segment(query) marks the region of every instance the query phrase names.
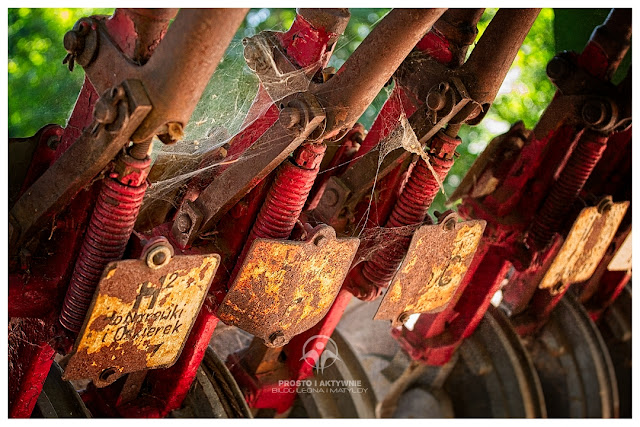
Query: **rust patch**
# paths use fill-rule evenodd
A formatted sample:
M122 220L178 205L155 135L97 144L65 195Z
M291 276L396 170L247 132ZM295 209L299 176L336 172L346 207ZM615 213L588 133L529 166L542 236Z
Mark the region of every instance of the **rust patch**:
M539 284L539 289L549 289L554 294L564 291L565 286L584 281L591 277L611 242L619 225L623 218L630 202L622 202L620 203L612 203L610 209L603 213L598 213L598 207L587 207L581 211L556 257Z
M630 231L623 243L618 250L608 265L607 269L611 271L631 271L632 267L632 234Z
M220 260L219 254L208 255L174 256L166 266L156 269L150 269L143 260L126 260L113 262L108 265L98 286L90 309L63 377L68 380L91 379L98 388L108 385L124 374L148 369L169 367L175 363L180 354L206 295Z
M375 315L376 320L391 320L394 327L400 325L407 316L415 313L436 312L443 310L447 305L461 282L473 258L484 231L486 222L482 220L474 220L455 224L453 229L447 230L443 224L422 226L414 234L406 256L396 274Z
M294 336L311 328L325 315L333 302L349 269L359 244L358 238L336 239L335 232L330 226L320 226L314 234L305 242L283 240L255 239L238 274L218 311L218 317L226 324L236 326L264 340L266 345L272 347L279 347L285 344Z

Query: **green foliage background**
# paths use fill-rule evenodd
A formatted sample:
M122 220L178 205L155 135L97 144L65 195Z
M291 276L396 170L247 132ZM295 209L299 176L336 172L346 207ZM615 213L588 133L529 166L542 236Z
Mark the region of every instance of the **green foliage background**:
M9 137L31 136L46 123L65 124L83 81L83 72L79 66L72 74L61 62L65 55L62 40L64 35L80 17L98 14L111 14L114 9L33 9L21 8L8 10L9 58L8 62L9 100ZM608 13L608 9L579 9L563 10L543 9L524 42L510 71L503 88L485 119L478 127L463 127L460 133L463 143L458 150L461 154L445 182L445 193L451 194L477 156L493 137L507 130L512 123L522 119L528 128L533 127L552 97L555 90L545 75L546 64L557 51L565 49L581 50L594 27L602 22ZM194 139L202 138L216 128L223 128L226 134L236 133L257 89L257 79L246 66L243 59L241 39L263 30L283 31L289 28L295 17L295 9L252 9L239 30L207 88L186 131L188 137ZM351 18L345 34L339 41L330 65L339 68L389 9L351 9ZM360 120L368 129L390 92L390 88L384 88ZM480 33L484 31L497 9L487 9L478 26ZM433 204L433 209L442 210L445 197L441 193Z

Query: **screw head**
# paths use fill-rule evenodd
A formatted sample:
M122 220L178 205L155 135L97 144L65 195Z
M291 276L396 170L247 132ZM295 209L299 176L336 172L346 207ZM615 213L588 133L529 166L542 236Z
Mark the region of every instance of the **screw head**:
M76 55L81 53L84 49L85 41L85 37L75 30L69 30L64 36L63 42L66 52Z
M328 239L323 235L317 235L313 240L314 245L318 246L319 247L323 246L327 243Z
M613 204L612 200L608 197L603 199L599 202L597 206L597 210L599 214L605 214L609 212L613 206Z
M99 378L100 380L104 381L108 381L113 378L113 377L116 373L116 372L115 368L106 368L100 373Z
M404 324L405 323L408 321L411 314L407 312L404 312L400 314L397 319L398 323Z
M339 196L337 190L333 188L328 188L324 193L322 197L323 202L326 206L331 207L335 206L338 202L339 200Z
M55 151L60 143L61 141L60 137L56 135L51 135L47 140L47 145L50 149Z
M155 264L158 265L162 264L165 262L166 258L166 254L163 252L159 252L155 254L152 259Z
M117 110L113 102L105 97L101 97L96 103L94 109L94 117L99 123L104 124L114 123L117 115Z
M456 219L455 218L451 218L447 220L446 220L443 226L446 231L450 231L454 230L457 223Z

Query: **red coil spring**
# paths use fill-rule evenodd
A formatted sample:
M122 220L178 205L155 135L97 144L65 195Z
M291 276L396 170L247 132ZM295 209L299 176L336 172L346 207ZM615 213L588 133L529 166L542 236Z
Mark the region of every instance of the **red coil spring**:
M60 323L70 331L78 332L82 326L97 285L105 268L108 263L121 258L131 234L147 187L146 183L136 187L129 187L112 178L105 178L84 240L74 270L60 317Z
M554 233L558 231L568 213L601 156L605 150L608 137L586 130L580 138L577 145L534 220L527 236L527 245L537 250L541 250L545 248L552 242Z
M285 161L279 168L275 178L246 243L245 247L249 246L256 238L285 239L289 237L301 213L310 191L318 174L319 166L326 148L325 144L307 144L298 148L294 155L293 161Z
M423 159L418 160L402 192L399 197L387 222L385 227L403 227L422 223L427 215L428 210L439 190L439 185ZM394 237L393 242L384 248L375 252L372 258L362 266L362 275L377 288L376 296L381 290L387 286L403 259L410 243L413 233L405 233ZM434 170L442 182L453 164L453 160L443 159L431 155L431 163Z

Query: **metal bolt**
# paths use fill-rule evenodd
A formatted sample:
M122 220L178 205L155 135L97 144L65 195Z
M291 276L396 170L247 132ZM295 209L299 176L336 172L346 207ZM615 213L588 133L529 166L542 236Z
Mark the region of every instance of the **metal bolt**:
M315 245L319 247L324 246L327 242L328 239L323 235L319 235L315 237L313 241L314 245Z
M364 140L364 136L362 132L355 132L352 137L352 141L358 144L362 144Z
M61 141L61 138L57 135L51 135L47 140L47 146L52 150L56 150Z
M103 381L109 381L116 373L116 372L115 368L107 368L102 371L99 376L99 379Z
M114 122L117 116L117 110L112 100L105 97L101 97L96 103L94 109L94 117L99 123L104 124L109 124Z
M192 221L188 214L181 214L176 221L177 221L177 226L178 230L182 233L186 233L191 229L192 225Z
M569 65L565 59L558 57L554 57L547 65L546 72L550 79L555 80L561 79L563 77L569 72Z
M454 230L457 222L455 218L450 218L446 220L443 226L446 231L450 231Z
M284 335L281 331L276 331L269 336L269 341L273 346L280 347L286 344L286 339Z
M80 32L75 30L71 30L66 33L63 40L64 46L66 51L74 55L78 55L84 50L85 42L85 37Z
M398 323L402 324L406 323L411 315L410 313L406 312L402 312L398 317L397 319Z
M281 110L279 117L283 124L287 129L291 129L296 125L300 123L301 118L301 114L299 110L294 108L289 107L285 107L285 108Z
M597 210L599 214L605 214L609 212L613 206L613 202L612 202L611 198L607 197L605 198L604 198L599 202L597 206Z
M336 189L332 188L328 188L323 194L322 198L323 204L324 204L329 207L331 207L336 206L339 200L339 195Z
M164 263L166 259L166 254L163 252L159 252L155 254L152 259L155 264L159 265Z
M433 90L428 93L426 100L426 103L428 108L433 111L438 111L444 108L446 102L446 98L444 94L438 90Z

